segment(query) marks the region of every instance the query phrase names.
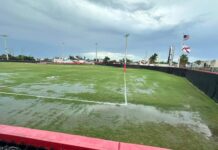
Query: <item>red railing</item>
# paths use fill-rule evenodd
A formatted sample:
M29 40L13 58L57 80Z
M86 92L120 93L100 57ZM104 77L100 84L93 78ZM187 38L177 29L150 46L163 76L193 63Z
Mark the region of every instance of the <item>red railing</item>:
M18 144L21 143L38 147L43 147L47 149L60 150L168 150L162 148L132 144L112 141L94 138L85 137L83 136L73 135L55 132L39 130L20 127L11 126L5 125L0 125L0 141L10 142L14 142Z

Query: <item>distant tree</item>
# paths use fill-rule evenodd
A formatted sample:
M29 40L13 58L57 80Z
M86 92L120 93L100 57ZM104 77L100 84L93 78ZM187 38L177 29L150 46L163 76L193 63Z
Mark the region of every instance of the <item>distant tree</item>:
M15 56L11 54L8 54L9 61L20 61L35 62L36 61L34 57L30 56L21 55ZM3 55L0 55L0 60L2 60L6 61L7 59L6 55L5 54L1 54Z
M24 56L24 61L35 61L35 58L31 56Z
M45 58L44 61L45 62L50 62L50 59L49 58Z
M127 63L132 63L134 61L132 60L127 58Z
M180 66L178 67L185 67L188 62L188 56L186 54L182 54L180 57Z
M116 64L118 62L116 60L113 60L109 61L109 64Z
M196 60L195 62L196 64L200 65L202 61L200 60Z
M14 60L15 58L10 54L8 54L9 61L10 60Z
M162 61L160 61L159 64L168 64L168 62Z
M1 60L6 60L7 58L8 57L4 54L3 53L0 57Z
M134 62L133 61L127 58L126 61L127 64L130 63ZM118 61L121 63L122 65L124 62L124 58Z
M149 59L150 63L152 64L156 63L156 61L158 56L155 52Z
M108 64L110 59L108 56L104 56L106 57L103 59L103 62L104 64Z
M82 60L84 59L80 56L74 56L77 58L75 59Z
M73 56L69 56L69 59L71 60L75 60L77 59Z
M17 56L18 60L24 61L24 56L23 55L19 55Z
M178 62L173 61L174 66L175 65L179 63Z

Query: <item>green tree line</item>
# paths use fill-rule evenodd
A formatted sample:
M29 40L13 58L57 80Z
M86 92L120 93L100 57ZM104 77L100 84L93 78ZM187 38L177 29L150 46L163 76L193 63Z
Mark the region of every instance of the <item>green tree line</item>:
M23 55L14 56L10 54L8 54L8 61L23 61L34 62L37 60L35 58L31 56L27 56ZM2 54L1 56L0 54L0 60L3 61L7 61L7 57L6 54Z

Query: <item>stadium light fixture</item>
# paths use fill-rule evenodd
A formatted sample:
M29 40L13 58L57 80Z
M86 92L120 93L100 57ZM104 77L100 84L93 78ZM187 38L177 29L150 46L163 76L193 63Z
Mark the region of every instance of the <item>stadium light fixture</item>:
M5 35L0 35L2 38L3 36L4 42L4 48L6 55L6 59L8 60L9 59L8 54L7 45L7 41L8 35L3 34Z

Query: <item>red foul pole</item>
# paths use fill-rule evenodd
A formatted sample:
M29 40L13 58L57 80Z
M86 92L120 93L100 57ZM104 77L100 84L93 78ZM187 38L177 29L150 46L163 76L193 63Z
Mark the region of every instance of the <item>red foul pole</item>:
M124 73L126 73L126 64L124 62Z

